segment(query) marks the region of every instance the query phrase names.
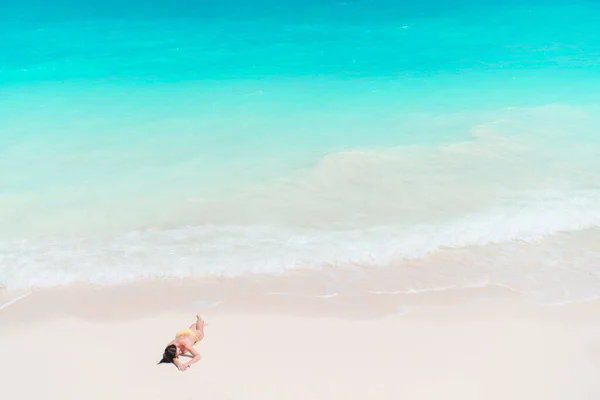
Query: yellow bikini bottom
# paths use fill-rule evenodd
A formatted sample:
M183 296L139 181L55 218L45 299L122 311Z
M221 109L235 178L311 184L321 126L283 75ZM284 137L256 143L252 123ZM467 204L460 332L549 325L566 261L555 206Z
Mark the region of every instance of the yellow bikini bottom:
M177 332L176 337L177 338L181 336L187 335L189 334L194 335L195 339L195 340L194 344L198 342L199 340L199 338L194 334L192 330L188 328L189 329L184 329Z

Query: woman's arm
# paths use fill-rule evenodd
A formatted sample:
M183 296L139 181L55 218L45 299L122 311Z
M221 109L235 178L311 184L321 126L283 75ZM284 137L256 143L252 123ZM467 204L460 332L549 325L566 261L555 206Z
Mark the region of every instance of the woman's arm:
M200 354L191 346L187 346L186 348L187 350L193 357L191 360L184 364L183 365L186 369L190 367L193 364L199 361L201 358Z
M183 363L178 359L180 358L175 358L174 357L173 362L177 367L180 371L185 371L190 366Z

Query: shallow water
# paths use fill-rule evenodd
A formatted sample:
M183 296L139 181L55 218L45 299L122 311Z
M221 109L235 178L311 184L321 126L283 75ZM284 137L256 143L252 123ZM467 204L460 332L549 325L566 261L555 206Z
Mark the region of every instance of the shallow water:
M529 289L558 301L596 296L597 228L600 224L600 174L599 111L600 9L592 2L436 3L407 4L388 1L222 3L208 7L187 3L135 2L124 8L115 2L82 5L63 2L51 7L30 2L0 12L0 194L0 286L12 289L67 284L75 281L113 283L144 277L193 276L255 272L276 273L295 268L359 265L399 268L408 260L434 256L449 248L468 254L468 270L435 277L424 267L410 279L425 288L461 286L487 282ZM540 252L539 240L547 240L551 254ZM539 284L525 287L532 273ZM511 248L509 257L496 246ZM400 281L397 290L410 286Z

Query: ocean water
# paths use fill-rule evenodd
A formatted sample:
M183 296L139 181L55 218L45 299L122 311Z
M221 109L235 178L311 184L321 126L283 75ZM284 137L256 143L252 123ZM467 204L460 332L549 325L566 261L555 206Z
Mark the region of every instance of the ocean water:
M506 286L556 303L600 296L600 117L600 3L589 1L424 1L234 1L215 2L151 1L78 3L64 0L49 4L33 1L0 3L0 288L13 289L65 285L75 282L119 283L142 278L195 277L353 266L406 269L407 281L389 282L390 290L429 290L487 284Z

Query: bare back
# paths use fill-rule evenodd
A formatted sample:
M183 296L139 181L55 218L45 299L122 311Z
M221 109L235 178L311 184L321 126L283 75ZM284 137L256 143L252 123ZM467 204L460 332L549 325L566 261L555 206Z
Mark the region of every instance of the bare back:
M205 323L198 314L196 323L190 325L189 328L181 331L176 334L176 338L168 344L174 344L182 350L187 349L203 339L204 337L204 327Z

